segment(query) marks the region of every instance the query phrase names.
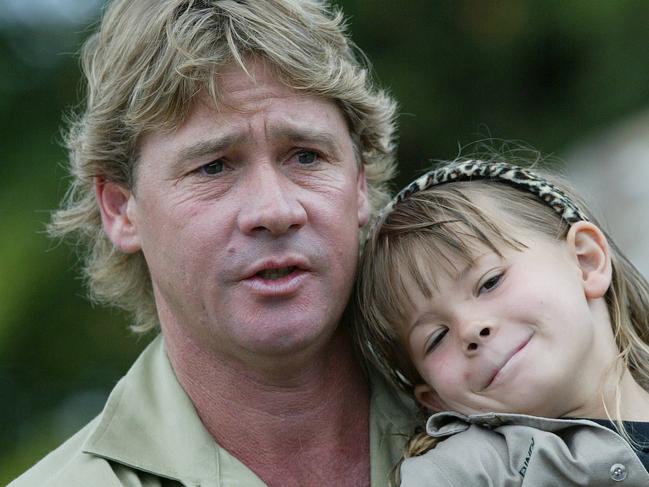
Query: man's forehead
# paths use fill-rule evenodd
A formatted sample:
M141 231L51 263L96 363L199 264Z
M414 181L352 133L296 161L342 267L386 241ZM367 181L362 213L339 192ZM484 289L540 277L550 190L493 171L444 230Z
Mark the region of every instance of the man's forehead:
M221 102L216 108L211 100L200 100L174 131L180 138L234 138L245 137L247 133L253 133L259 130L268 138L277 139L305 139L330 143L334 143L342 136L349 136L346 120L337 106L324 98L306 95L297 95L275 103L272 100L261 98L258 105L231 106Z
M305 96L305 93L294 89L283 82L278 70L269 63L261 59L252 59L242 64L231 62L223 66L218 72L213 81L215 97L211 97L208 90L202 90L200 97L201 101L220 110L228 108L234 108L245 111L245 104L262 102L268 98L276 98Z
M228 106L221 102L216 107L213 99L202 92L188 114L175 129L151 131L140 139L139 152L141 161L149 160L161 162L165 159L172 164L172 173L182 169L185 161L198 159L203 156L214 155L231 148L251 147L266 143L277 144L293 143L328 153L335 158L342 158L351 150L355 157L354 146L346 119L336 104L324 98L306 94L294 93L290 96L266 99L253 90L253 98L243 97L246 101L243 106Z

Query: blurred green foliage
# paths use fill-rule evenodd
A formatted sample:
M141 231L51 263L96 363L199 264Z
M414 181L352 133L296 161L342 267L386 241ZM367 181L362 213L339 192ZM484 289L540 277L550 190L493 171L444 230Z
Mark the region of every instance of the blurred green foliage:
M649 106L649 63L645 62L649 36L649 2L638 0L605 0L594 2L547 0L418 0L395 1L341 0L357 44L368 54L380 84L389 88L400 102L400 187L433 159L454 158L461 147L482 137L522 140L545 153L560 153L577 140ZM65 154L60 145L62 116L79 102L80 84L76 51L87 32L75 25L16 25L0 21L0 134L0 396L0 431L0 485L9 481L98 413L110 389L151 337L134 337L128 330L128 318L117 312L92 306L86 301L74 250L47 239L43 231L49 215L66 190Z

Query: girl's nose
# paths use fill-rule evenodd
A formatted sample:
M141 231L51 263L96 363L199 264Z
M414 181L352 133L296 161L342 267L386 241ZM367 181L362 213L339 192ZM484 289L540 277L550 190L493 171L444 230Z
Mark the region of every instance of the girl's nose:
M467 342L466 349L468 352L472 352L477 351L484 342L485 339L491 335L492 331L489 326L485 326L477 328L478 333L474 333L465 341Z

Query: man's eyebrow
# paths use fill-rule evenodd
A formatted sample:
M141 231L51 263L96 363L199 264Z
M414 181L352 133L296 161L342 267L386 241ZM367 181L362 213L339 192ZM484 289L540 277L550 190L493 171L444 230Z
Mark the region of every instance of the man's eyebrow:
M335 136L329 132L305 127L278 126L269 129L268 133L271 138L285 140L300 142L313 143L317 145L325 146L328 150L337 151L341 150L339 142Z
M199 158L204 156L222 151L240 142L244 137L243 135L233 134L200 141L181 148L178 152L175 158L175 163L178 165L182 165L184 161Z
M198 159L207 155L217 153L225 150L230 147L244 142L247 138L247 134L229 134L211 139L199 141L181 148L174 159L174 167L182 168L186 160ZM269 129L268 134L271 139L285 140L299 142L317 144L315 145L323 146L327 151L340 152L340 145L336 138L331 134L325 131L311 129L306 127L290 127L282 126Z

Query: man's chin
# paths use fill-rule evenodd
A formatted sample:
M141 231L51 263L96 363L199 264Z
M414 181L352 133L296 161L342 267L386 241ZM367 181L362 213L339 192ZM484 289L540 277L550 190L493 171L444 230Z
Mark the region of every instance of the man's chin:
M279 359L304 354L316 353L322 348L327 346L336 328L335 324L323 326L323 320L298 320L293 317L293 319L288 318L279 322L257 324L250 327L249 333L239 334L239 339L246 349L259 356L273 357Z

